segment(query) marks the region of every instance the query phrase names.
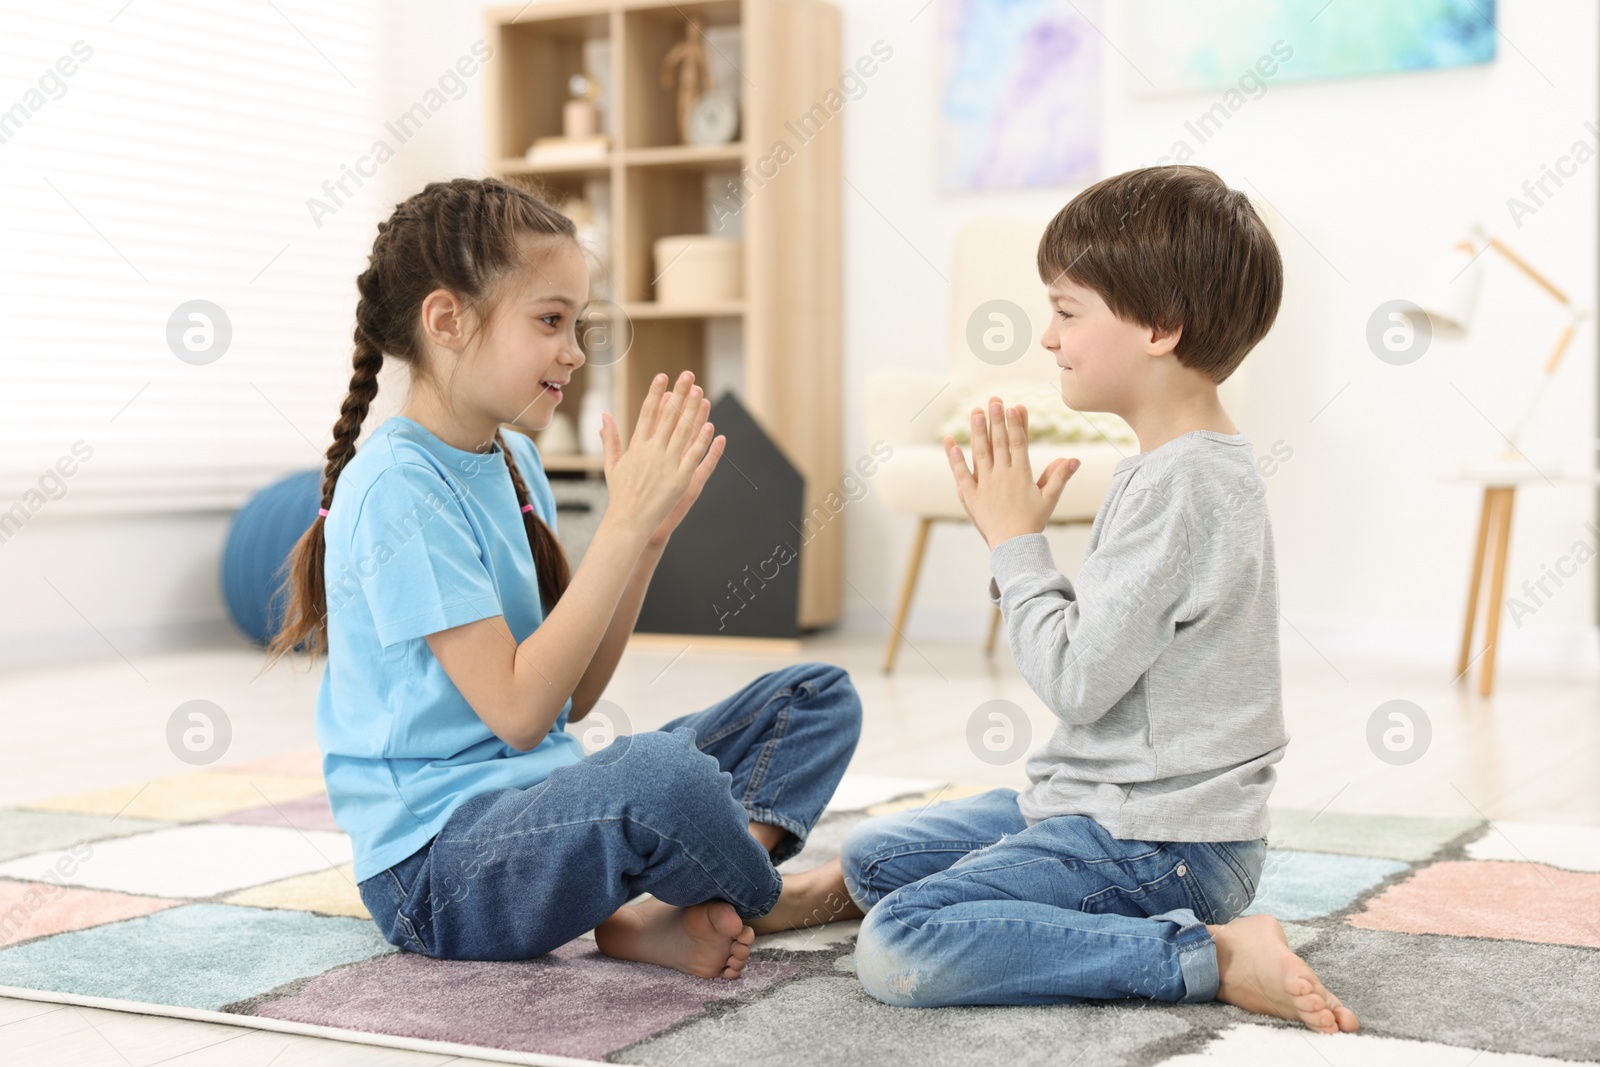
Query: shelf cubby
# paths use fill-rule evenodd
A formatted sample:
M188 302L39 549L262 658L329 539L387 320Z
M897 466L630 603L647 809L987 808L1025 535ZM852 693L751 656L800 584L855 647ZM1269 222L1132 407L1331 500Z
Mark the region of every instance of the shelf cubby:
M630 168L626 171L624 208L627 224L622 254L621 291L624 302L646 302L655 300L655 280L673 264L656 264L654 257L654 243L664 236L708 233L708 175L714 172L698 168L656 167ZM727 168L730 180L737 172Z
M513 20L513 13L490 14L489 30L496 54L490 68L499 74L498 87L490 93L490 120L487 129L488 148L493 158L521 160L535 138L562 134L562 107L569 97L568 83L572 75L585 71L584 45L589 41L611 38L612 16L607 8L594 4L543 4L538 18Z
M629 428L654 374L691 370L711 389L724 380L805 477L808 512L837 486L842 475L841 376L840 120L834 120L800 143L784 124L833 89L841 66L839 12L825 0L553 0L488 9L487 30L497 55L489 67L486 169L557 203L595 189L595 179L608 179L610 225L608 283L625 316L627 355L612 367L610 409ZM701 305L663 305L656 301L653 244L660 237L698 233L738 236L744 241L743 298ZM680 143L675 89L661 87L662 59L685 38L690 16L702 23L717 86L740 99L740 137L732 144L704 146ZM612 140L605 156L589 160L529 163L524 154L537 137L559 135L570 75L584 71L600 40L609 52L608 103L602 124ZM799 625L805 629L837 622L842 609L842 525L837 519L804 544ZM596 476L604 467L597 456L549 456L547 469ZM575 419L590 372L580 369L560 407ZM796 154L770 176L759 166L780 139ZM726 190L760 172L757 194L736 198Z
M684 40L688 18L698 17L703 28L741 25L741 6L739 0L718 0L714 2L629 6L624 15L624 51L628 76L622 129L624 145L629 148L681 146L676 114L677 90L661 88L660 69L670 50ZM737 71L742 65L740 56L728 57Z

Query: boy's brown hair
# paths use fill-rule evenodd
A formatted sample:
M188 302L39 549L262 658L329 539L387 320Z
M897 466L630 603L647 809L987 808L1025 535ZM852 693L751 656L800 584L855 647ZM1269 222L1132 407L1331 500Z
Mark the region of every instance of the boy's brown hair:
M1191 164L1137 169L1102 180L1080 193L1051 220L1040 242L1036 261L1041 279L1049 286L1062 276L1097 292L1117 318L1156 329L1183 328L1174 354L1181 364L1202 372L1218 383L1224 381L1272 326L1282 297L1282 262L1272 236L1244 193L1230 188L1211 170Z

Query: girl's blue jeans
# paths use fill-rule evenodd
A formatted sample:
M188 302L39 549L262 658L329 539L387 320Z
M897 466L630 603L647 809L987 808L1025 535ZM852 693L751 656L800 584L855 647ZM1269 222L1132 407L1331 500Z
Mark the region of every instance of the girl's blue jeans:
M674 719L659 729L620 737L610 746L528 788L491 791L462 803L427 847L360 884L361 897L388 941L406 950L445 959L514 960L540 956L598 925L628 901L646 891L669 905L688 906L715 899L728 901L745 920L765 915L778 901L782 881L774 866L798 852L836 788L860 738L861 702L844 669L809 662L766 674L712 707ZM752 820L788 830L770 854L748 831Z
M1267 849L1266 839L1228 842L1183 843L1118 840L1087 816L1058 816L1028 826L1017 806L1015 789L998 789L979 795L866 820L851 829L842 847L846 888L866 914L855 951L856 972L867 993L891 1006L928 1007L958 1004L1052 1004L1136 996L1172 1002L1212 1001L1218 989L1217 951L1205 925L1226 923L1241 914L1255 894Z

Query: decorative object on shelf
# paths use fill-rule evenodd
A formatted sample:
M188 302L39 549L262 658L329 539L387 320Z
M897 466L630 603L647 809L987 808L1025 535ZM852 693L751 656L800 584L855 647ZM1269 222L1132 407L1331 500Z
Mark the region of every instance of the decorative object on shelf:
M743 243L740 239L699 234L664 236L654 242L655 298L658 304L687 305L708 305L743 299L742 273Z
M591 298L595 300L610 299L611 239L609 201L609 183L602 178L585 182L583 195L571 195L557 205L557 210L571 220L576 228L576 237L589 263L591 275Z
M690 117L698 98L714 89L713 77L703 41L704 37L701 20L694 15L686 18L685 39L670 49L663 60L661 68L661 88L672 88L676 79L677 91L677 125L680 142L689 144Z
M600 87L597 77L587 72L573 75L568 84L573 97L563 105L563 136L569 139L579 139L592 137L600 133L599 109L597 104L600 94Z
M608 496L606 483L601 479L558 477L550 479L551 492L556 502L556 535L574 572L580 564L598 529L599 523L605 512Z
M541 454L550 456L563 455L572 455L578 453L578 443L572 419L568 413L557 411L545 428L537 434L535 442Z
M574 195L564 199L556 205L558 211L572 221L578 232L581 241L586 235L592 239L596 220L595 206L587 197Z
M739 129L739 114L738 103L732 95L723 91L711 91L702 94L695 102L690 114L685 138L688 143L701 146L711 146L731 143L737 136Z
M596 134L588 137L572 138L561 136L538 137L524 156L530 164L545 165L604 161L610 148L610 137L604 134Z
M665 549L642 605L636 628L637 632L775 638L797 638L800 573L806 545L820 533L819 521L803 514L805 484L803 476L732 393L726 392L713 404L709 417L726 441L726 454ZM824 507L822 523L833 516Z
M598 103L602 91L599 77L589 72L574 74L567 84L573 98L564 103L562 111L563 135L537 137L524 156L529 163L544 165L603 161L610 149L610 137L601 131L601 118Z
M604 456L603 442L600 436L601 426L601 414L609 408L608 399L613 395L614 387L612 366L593 366L585 368L584 373L588 375L579 407L578 421L579 447L584 456Z

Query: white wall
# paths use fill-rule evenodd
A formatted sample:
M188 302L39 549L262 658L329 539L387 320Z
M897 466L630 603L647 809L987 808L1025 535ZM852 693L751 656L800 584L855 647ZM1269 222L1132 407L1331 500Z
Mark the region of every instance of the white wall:
M212 511L130 517L58 517L46 507L0 548L0 667L125 656L164 647L239 640L221 601L220 561L230 515Z
M1250 401L1233 415L1261 450L1284 440L1295 454L1269 481L1285 616L1325 655L1400 654L1450 658L1458 629L1478 503L1472 488L1440 480L1459 459L1496 451L1525 388L1559 329L1560 316L1503 264L1491 264L1471 341L1436 347L1409 368L1381 364L1364 346L1366 318L1379 302L1408 295L1412 276L1462 223L1477 217L1588 304L1596 287L1595 160L1518 229L1504 203L1580 138L1596 116L1597 14L1584 0L1502 0L1500 57L1488 67L1326 83L1279 83L1241 109L1194 157L1236 185L1254 184L1285 217L1286 298L1275 332L1255 354ZM1076 189L949 195L936 190L937 5L846 0L843 60L849 63L883 39L895 52L845 110L846 457L864 453L859 383L875 367L895 365L938 371L946 360L945 290L925 257L943 270L959 225L983 212L1054 212ZM128 520L39 520L0 551L0 663L112 653L96 629L125 651L228 631L216 577L227 515L203 514ZM484 33L477 2L385 4L383 116L403 111ZM382 212L432 178L482 174L483 78L476 77L359 193ZM909 634L983 634L986 554L974 533L951 526L935 533ZM847 626L876 633L893 602L912 527L869 495L846 512L847 576L876 609L849 590ZM1124 92L1124 61L1107 51L1103 173L1158 161L1216 94L1136 102ZM1538 485L1520 494L1507 584L1511 592L1569 551L1594 516L1591 491ZM1581 332L1525 450L1581 464L1594 437L1595 337L1592 324ZM1506 622L1507 659L1595 659L1591 562L1519 629ZM1085 532L1052 532L1058 564L1071 574L1082 557ZM393 410L404 384L387 377L373 419ZM1119 6L1111 2L1100 26L1119 45ZM348 358L348 336L329 337L330 358ZM1285 649L1307 647L1295 631L1286 631ZM40 580L47 573L71 600L70 605Z
M1290 223L1280 239L1287 277L1285 301L1273 334L1255 354L1249 405L1233 415L1261 451L1282 439L1295 454L1269 481L1285 616L1330 659L1361 652L1454 657L1479 501L1473 488L1440 480L1461 458L1494 453L1503 443L1493 424L1506 428L1563 323L1558 310L1500 262L1489 265L1471 341L1441 344L1408 368L1380 363L1364 345L1365 324L1378 303L1410 295L1411 278L1464 222L1477 218L1585 303L1592 305L1596 266L1595 190L1600 161L1592 160L1535 215L1514 226L1504 201L1582 138L1596 115L1597 9L1581 0L1506 0L1498 6L1502 36L1497 61L1486 67L1324 83L1279 83L1241 109L1193 158L1243 189L1253 183ZM976 213L1056 211L1077 189L947 195L936 191L937 5L910 19L917 5L846 2L846 60L884 39L896 52L847 110L845 219L848 456L864 450L858 383L875 367L898 364L938 372L946 359L945 293L932 264L945 264L957 228ZM1103 174L1157 162L1220 93L1135 102L1124 90L1126 63L1106 52ZM909 633L983 633L986 555L975 533L950 527L935 532ZM1507 592L1592 536L1593 490L1539 485L1519 494ZM1594 436L1595 332L1582 329L1524 449L1535 456L1554 453L1581 467ZM1519 629L1506 622L1503 657L1595 660L1592 562ZM912 525L867 498L848 515L848 574L880 610L892 604ZM1087 532L1052 533L1059 565L1070 574L1081 560ZM851 615L866 629L882 627L878 613L855 597ZM1119 46L1119 5L1111 3L1100 27ZM1286 630L1285 649L1306 649L1306 640Z

